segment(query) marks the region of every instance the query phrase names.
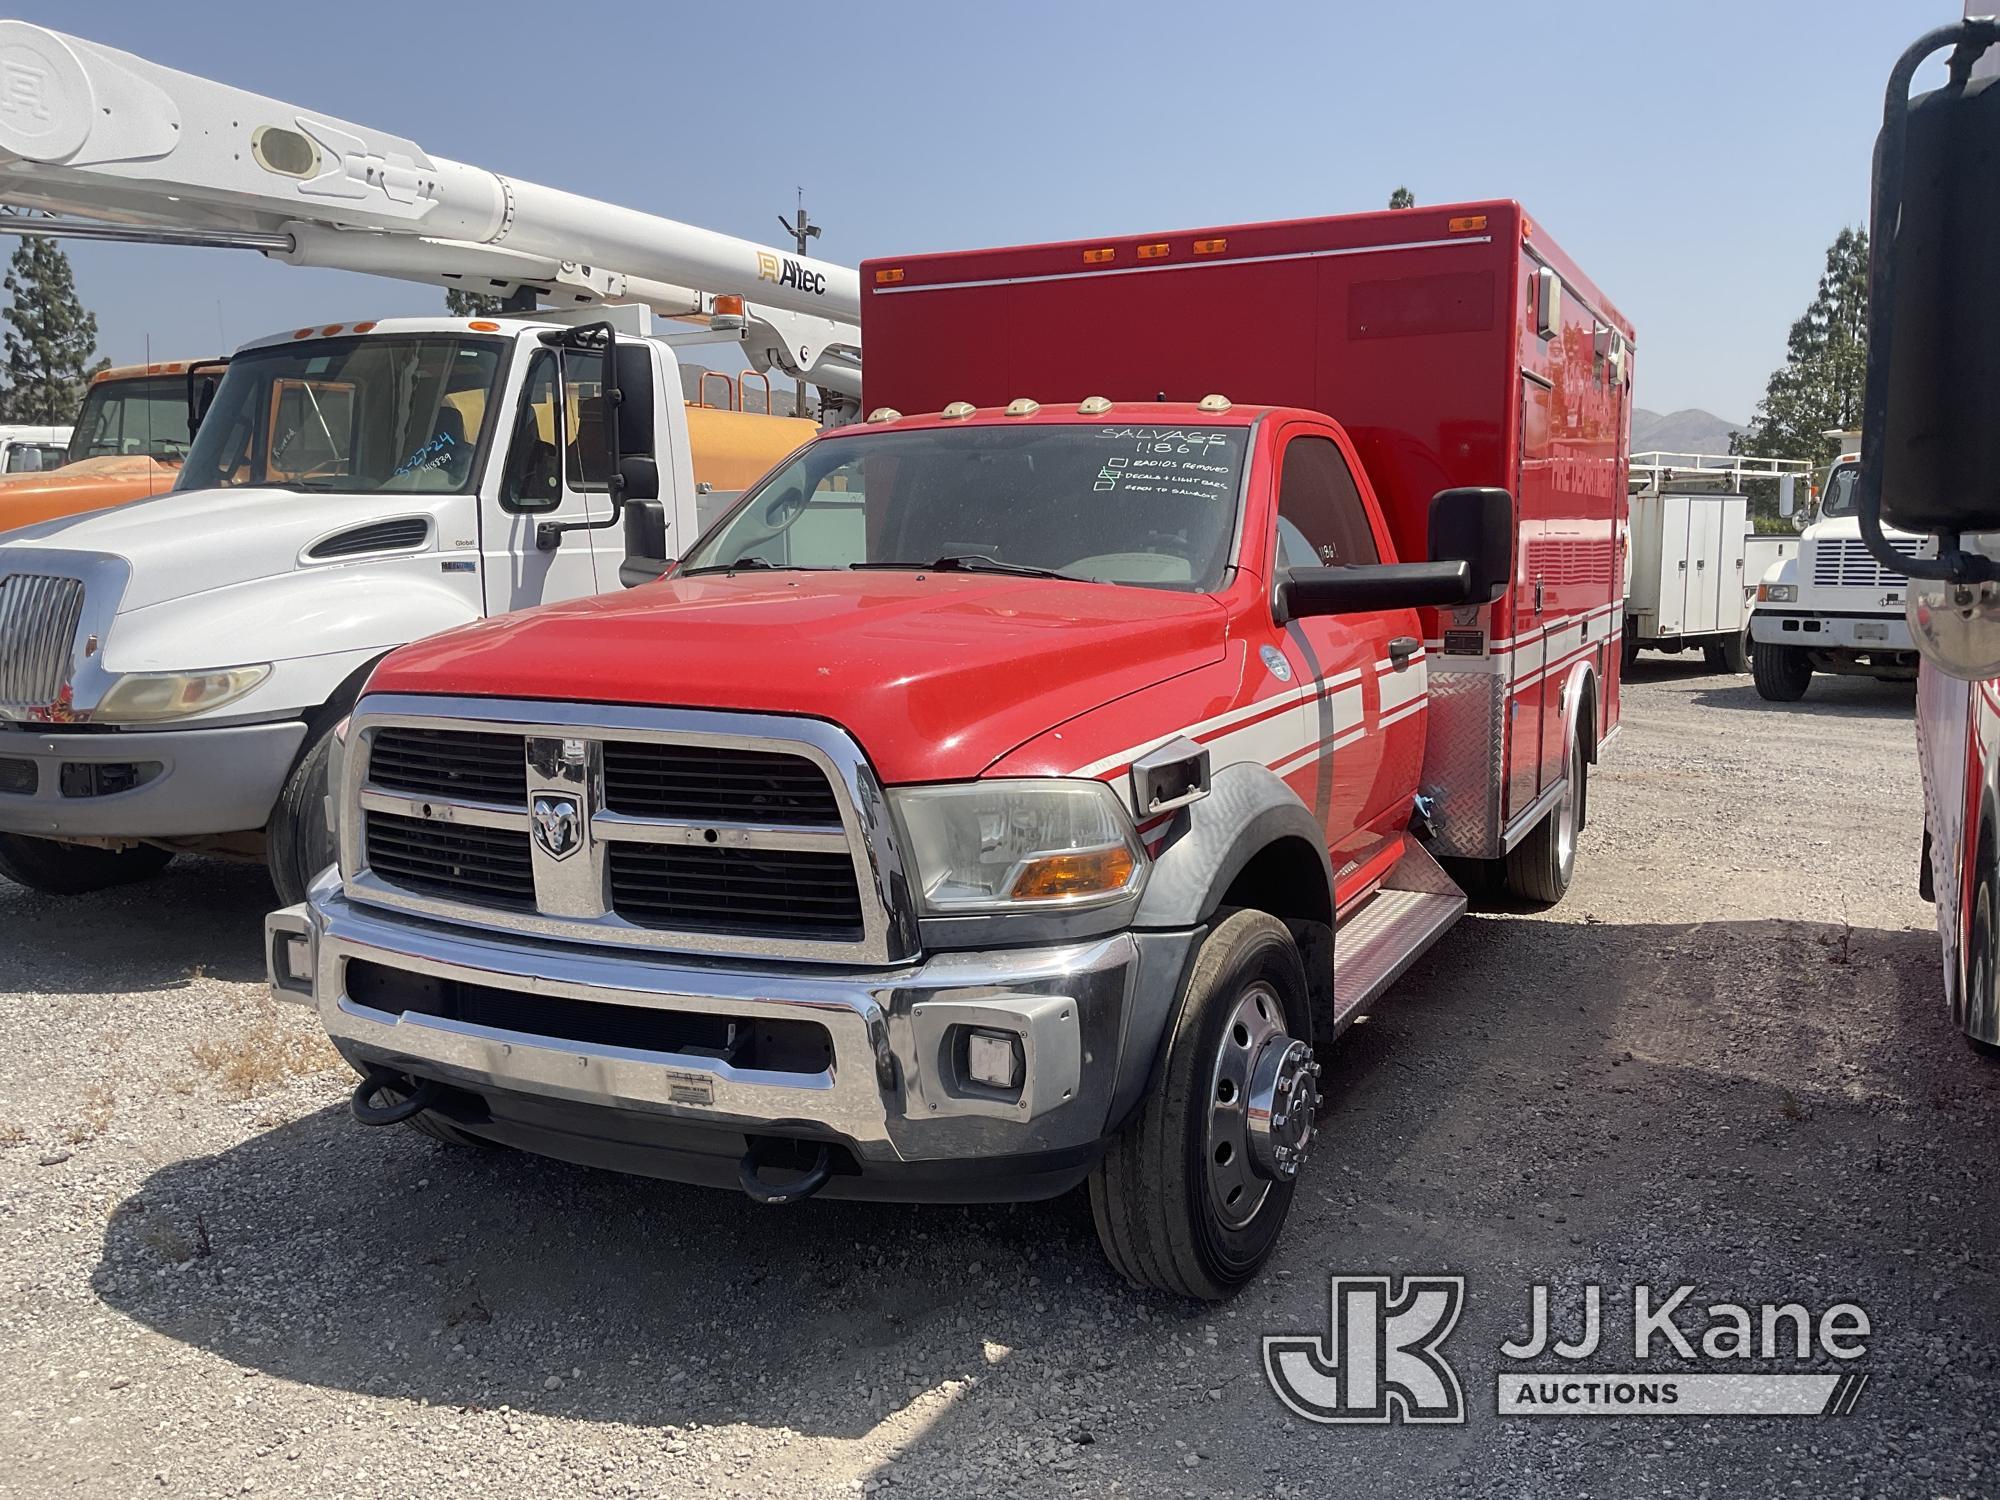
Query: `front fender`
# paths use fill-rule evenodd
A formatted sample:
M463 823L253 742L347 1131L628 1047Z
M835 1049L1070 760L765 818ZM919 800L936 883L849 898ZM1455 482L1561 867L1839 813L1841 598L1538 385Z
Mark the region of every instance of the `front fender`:
M1798 558L1794 556L1780 559L1769 568L1758 582L1764 584L1796 583Z
M1316 852L1330 918L1334 878L1321 823L1283 780L1261 764L1240 761L1214 773L1209 795L1185 808L1153 868L1133 922L1140 928L1184 928L1210 919L1237 876L1258 853L1284 838L1301 838Z

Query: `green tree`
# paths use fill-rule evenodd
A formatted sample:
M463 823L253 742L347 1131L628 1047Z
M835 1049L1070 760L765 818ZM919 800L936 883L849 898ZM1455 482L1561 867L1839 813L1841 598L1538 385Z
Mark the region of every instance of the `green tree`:
M1414 194L1405 186L1398 186L1393 192L1388 203L1388 208L1392 210L1408 209L1416 206L1416 200Z
M1825 268L1810 306L1789 330L1786 363L1772 374L1749 427L1732 438L1732 452L1822 462L1829 456L1828 429L1856 429L1860 423L1867 343L1867 235L1862 229L1843 229L1827 251Z
M52 238L24 237L10 259L8 272L0 283L12 299L4 314L4 388L0 388L0 412L9 422L66 424L75 418L89 377L109 362L94 359L98 322L78 301L70 259Z
M446 308L449 315L463 317L491 317L502 311L502 299L496 296L470 292L457 287L448 287L445 291Z

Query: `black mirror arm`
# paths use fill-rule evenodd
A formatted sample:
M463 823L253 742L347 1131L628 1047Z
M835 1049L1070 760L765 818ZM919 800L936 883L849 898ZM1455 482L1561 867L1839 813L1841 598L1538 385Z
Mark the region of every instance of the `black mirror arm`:
M1859 530L1869 553L1884 567L1908 577L1969 584L2000 580L2000 564L1981 555L1963 552L1956 534L1938 534L1939 555L1932 559L1910 557L1891 547L1880 524L1884 459L1882 444L1888 416L1889 354L1894 332L1894 291L1897 268L1897 230L1902 212L1906 133L1911 84L1919 67L1941 48L1955 45L1947 88L1963 88L1973 64L1990 47L2000 42L2000 20L1978 17L1929 31L1904 51L1892 71L1885 95L1883 130L1873 166L1868 307L1870 315L1862 408L1862 443L1856 495Z
M566 532L605 529L622 522L625 481L619 465L620 433L618 410L624 398L617 377L616 332L608 321L542 334L543 342L559 348L602 351L604 372L601 383L608 494L611 502L611 513L603 519L568 522L543 521L536 528L537 551L558 550Z

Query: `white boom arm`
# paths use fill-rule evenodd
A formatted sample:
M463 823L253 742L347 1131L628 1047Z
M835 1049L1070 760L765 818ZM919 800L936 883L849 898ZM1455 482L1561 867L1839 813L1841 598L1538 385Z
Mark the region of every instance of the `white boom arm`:
M673 318L710 314L715 295L741 296L750 304L744 346L755 356L826 389L859 394L859 277L854 270L435 157L409 140L150 63L136 56L16 20L0 20L0 202L64 216L55 220L7 217L0 231L250 248L293 264L341 268L503 294L526 288L551 302L635 301Z

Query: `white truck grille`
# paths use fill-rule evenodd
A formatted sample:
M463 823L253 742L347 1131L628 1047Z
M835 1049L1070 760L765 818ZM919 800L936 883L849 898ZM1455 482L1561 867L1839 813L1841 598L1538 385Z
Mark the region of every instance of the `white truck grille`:
M84 584L78 578L17 572L0 579L0 707L41 708L57 702L69 677L75 638L84 603Z
M1856 537L1815 541L1811 581L1816 587L1847 587L1882 588L1899 587L1905 583L1905 577L1882 566L1869 552L1865 543ZM1914 557L1920 543L1914 540L1891 539L1890 545L1901 555Z

